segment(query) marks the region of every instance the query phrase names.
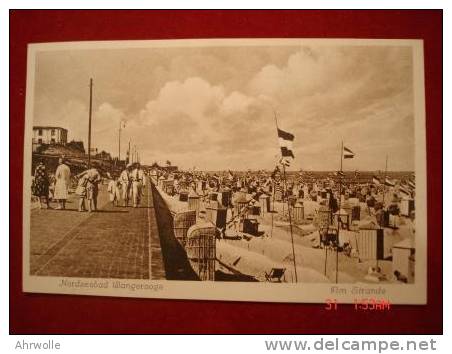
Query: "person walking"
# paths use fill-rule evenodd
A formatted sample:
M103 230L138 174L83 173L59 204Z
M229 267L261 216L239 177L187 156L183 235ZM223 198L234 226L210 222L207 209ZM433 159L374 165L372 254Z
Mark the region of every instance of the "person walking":
M122 195L124 202L124 207L128 206L129 197L130 193L131 179L130 172L131 174L132 165L130 162L126 167L121 173L119 179L119 181L122 187Z
M32 194L38 198L38 203L40 210L42 207L41 198L44 197L47 205L47 209L51 209L49 202L49 179L47 174L46 167L41 159L35 169L34 176L32 184Z
M86 171L86 172L88 179L87 188L86 186L87 192L87 198L89 206L88 208L89 212L96 211L97 211L97 207L98 187L99 184L102 180L100 174L96 168L91 168Z
M132 171L131 175L132 185L132 195L133 207L136 208L139 206L141 199L143 186L145 186L145 178L143 170L141 168L140 163L136 162L134 165L135 167Z
M70 176L71 174L70 169L65 163L64 158L59 158L59 165L56 170L55 175L55 182L54 199L56 199L58 203L57 209L64 210L65 208L66 201L68 198L68 191L70 184Z
M112 177L110 175L110 179L107 187L107 191L109 195L109 199L113 206L117 206L120 198L120 189L119 191L120 184L118 179L116 175Z

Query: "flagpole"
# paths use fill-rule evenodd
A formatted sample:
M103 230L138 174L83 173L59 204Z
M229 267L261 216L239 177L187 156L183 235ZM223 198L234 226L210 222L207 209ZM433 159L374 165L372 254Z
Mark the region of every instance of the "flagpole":
M324 275L327 276L327 263L328 251L328 247L325 246L325 258L324 271Z
M292 227L291 214L289 200L287 197L288 212L290 228L291 241L292 245L293 260L295 275L295 281L297 284L298 280L297 273L296 261L294 245L293 232ZM287 184L286 171L285 164L283 164L284 185L285 193L286 195L287 191Z
M335 280L337 284L338 282L338 258L339 238L341 219L341 202L342 186L343 158L343 152L344 148L343 145L343 141L341 141L341 154L340 161L339 192L339 208L338 212L337 231L336 254L336 278Z
M288 197L287 200L290 229L291 241L292 245L293 261L295 277L295 281L297 284L298 280L297 272L296 259L294 245L293 233L290 208ZM283 168L284 184L284 195L287 191L287 187L286 170L285 165L286 164L282 163ZM276 123L277 132L277 136L279 140L278 128L279 130L278 125L276 111L274 111L275 125Z
M272 211L271 220L271 237L273 236L274 220L274 207L276 188L276 184L273 178L272 183L272 188L273 186L272 195L272 208L271 213ZM278 125L276 112L273 108L275 123L278 132ZM277 135L278 137L278 134ZM278 138L279 140L279 137Z
M270 212L271 212L271 237L273 236L274 220L274 211L275 193L275 183L273 179L272 180L272 204Z

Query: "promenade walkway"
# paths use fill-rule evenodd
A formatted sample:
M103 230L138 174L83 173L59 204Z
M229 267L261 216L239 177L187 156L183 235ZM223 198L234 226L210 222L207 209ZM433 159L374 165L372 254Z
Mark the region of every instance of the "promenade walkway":
M78 213L77 208L77 198L73 193L67 203L68 210L57 210L37 209L31 210L30 267L30 275L77 277L108 278L137 279L166 279L165 269L163 261L159 235L155 214L152 194L149 188L145 188L141 206L137 208L114 207L108 201L106 186L101 186L99 194L99 211L91 213Z

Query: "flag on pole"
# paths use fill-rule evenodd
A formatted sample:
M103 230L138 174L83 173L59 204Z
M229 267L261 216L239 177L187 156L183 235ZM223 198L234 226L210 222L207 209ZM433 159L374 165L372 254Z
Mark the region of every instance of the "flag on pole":
M372 183L376 185L380 185L381 183L378 177L374 175L372 179Z
M344 146L343 149L343 157L344 159L353 158L355 154L348 148Z
M279 142L281 149L281 153L283 158L287 157L291 157L294 158L294 156L292 148L292 144L294 139L294 135L290 133L284 131L278 128L277 129Z
M292 148L292 144L294 139L294 135L290 133L277 128L278 137L279 143L281 150L281 156L282 156L279 162L283 165L286 166L290 166L291 160L294 159L294 156Z

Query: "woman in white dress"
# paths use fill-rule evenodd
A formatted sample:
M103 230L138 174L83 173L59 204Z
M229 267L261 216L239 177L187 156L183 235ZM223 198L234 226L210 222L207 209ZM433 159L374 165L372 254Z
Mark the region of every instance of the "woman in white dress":
M59 165L56 170L55 175L55 184L54 197L58 202L58 209L65 209L66 200L68 199L68 191L70 184L70 168L66 165L64 160L61 157L59 160Z

